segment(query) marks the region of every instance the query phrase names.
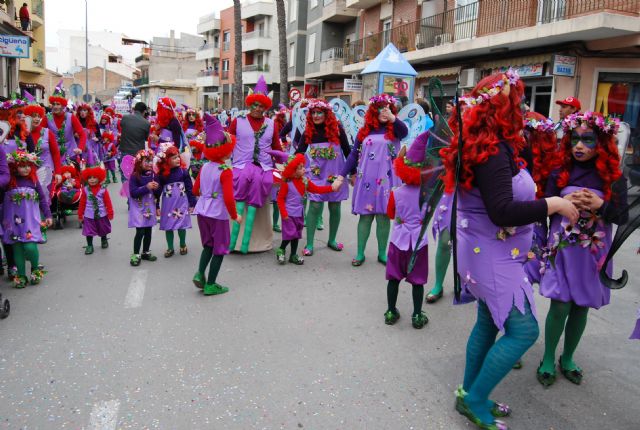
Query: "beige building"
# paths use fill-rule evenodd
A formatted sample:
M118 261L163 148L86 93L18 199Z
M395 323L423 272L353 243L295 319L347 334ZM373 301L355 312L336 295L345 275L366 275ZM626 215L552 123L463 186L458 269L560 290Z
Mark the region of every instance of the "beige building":
M45 74L46 63L45 60L45 27L44 4L44 0L26 0L15 2L18 9L23 3L27 3L31 20L28 33L32 38L29 58L20 59L19 64L19 85L21 92L26 90L30 93L40 102L44 99L44 89L39 83L41 76Z
M155 81L138 87L140 91L141 100L150 107L155 110L159 98L168 97L176 101L177 105L185 104L192 107L196 107L198 100L198 88L195 83L189 80L169 80L165 81Z
M11 93L19 89L19 73L20 59L9 56L0 56L0 96L9 98ZM21 25L15 19L18 13L16 6L17 2L10 0L5 0L0 5L0 35L14 36L31 37L31 33L21 31L19 27Z
M133 84L133 80L128 77L109 70L102 67L94 67L89 69L89 92L95 100L96 96L104 103L108 103L122 86ZM79 102L82 98L82 94L78 97L73 97L69 90L73 84L80 84L84 89L85 83L85 71L81 70L72 75L64 75L63 79L65 88L67 91L67 98L72 101Z

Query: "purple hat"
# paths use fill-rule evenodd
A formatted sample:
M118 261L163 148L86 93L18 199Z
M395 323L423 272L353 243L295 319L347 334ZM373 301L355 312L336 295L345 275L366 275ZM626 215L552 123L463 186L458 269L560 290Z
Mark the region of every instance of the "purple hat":
M224 130L220 122L213 116L208 113L204 113L204 120L205 124L204 129L206 135L205 142L205 146L208 147L216 146L225 143L227 140Z
M421 134L416 138L407 151L405 157L405 163L408 165L415 165L416 167L420 167L424 164L426 157L426 149L430 133L431 132L427 131Z

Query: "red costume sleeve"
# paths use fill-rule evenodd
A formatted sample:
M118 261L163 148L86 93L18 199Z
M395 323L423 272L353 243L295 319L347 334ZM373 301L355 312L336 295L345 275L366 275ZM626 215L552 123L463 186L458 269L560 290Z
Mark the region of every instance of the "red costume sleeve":
M87 199L86 193L83 190L81 193L81 198L79 203L78 212L78 220L81 221L83 220L83 215L86 207Z
M195 196L200 196L200 176L201 170L200 170L195 180L192 190L192 194Z
M277 205L283 220L288 218L288 214L286 210L286 204L285 206L286 197L288 193L288 182L282 181L280 188L277 195Z
M329 185L323 186L319 186L312 182L313 181L308 181L307 188L308 191L312 193L319 194L324 194L333 192L332 187Z
M50 130L45 128L40 129L43 130L47 130L49 134L49 148L50 152L53 162L54 166L55 174L60 174L61 170L61 166L60 155L59 147L54 133Z
M228 128L228 132L233 135L236 135L237 123L237 119L233 119L229 127Z
M231 169L227 169L222 172L220 179L222 187L222 191L224 202L231 219L237 219L236 203L235 201L233 187L233 175Z
M77 117L72 115L71 118L72 127L74 131L78 136L78 142L77 144L78 148L84 151L86 146L86 141L87 137L82 126Z
M395 219L395 200L393 191L391 191L390 196L388 202L387 211L387 215L391 220Z
M104 197L103 197L106 210L107 210L107 215L109 220L113 220L114 216L113 206L111 201L110 196L107 190L105 190Z
M282 151L282 146L280 141L279 132L278 128L274 126L274 131L272 141L272 146L271 144L272 149Z

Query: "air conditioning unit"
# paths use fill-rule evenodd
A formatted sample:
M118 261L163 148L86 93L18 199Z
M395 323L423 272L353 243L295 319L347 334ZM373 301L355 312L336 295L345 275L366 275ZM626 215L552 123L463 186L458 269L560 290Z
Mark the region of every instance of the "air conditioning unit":
M450 43L452 39L452 37L450 33L444 33L442 34L436 35L434 39L434 44L435 46L439 46L445 43Z
M474 68L475 69L464 69L460 71L460 88L474 88L478 81L479 70Z

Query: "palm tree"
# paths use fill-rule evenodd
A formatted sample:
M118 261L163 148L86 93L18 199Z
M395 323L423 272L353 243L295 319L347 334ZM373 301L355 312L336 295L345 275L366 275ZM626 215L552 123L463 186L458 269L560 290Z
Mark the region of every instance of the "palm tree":
M284 0L276 0L277 21L279 41L279 57L280 79L280 102L286 106L288 103L288 61L287 57L288 53L287 49L286 32L286 15L285 11Z
M242 71L242 40L241 9L240 0L233 0L234 6L234 50L235 54L234 69L234 95L233 106L242 109L244 104L243 100L244 96L243 92Z

